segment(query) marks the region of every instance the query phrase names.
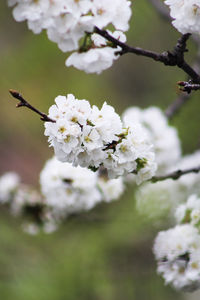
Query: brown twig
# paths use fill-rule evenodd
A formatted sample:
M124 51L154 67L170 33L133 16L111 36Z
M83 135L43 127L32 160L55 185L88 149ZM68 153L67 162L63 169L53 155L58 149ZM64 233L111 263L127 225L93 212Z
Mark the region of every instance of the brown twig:
M9 91L11 95L15 98L20 101L16 106L17 108L22 107L24 106L33 111L39 115L42 117L40 118L42 121L55 123L56 121L48 117L45 113L41 112L26 101L20 93L15 90L11 89Z
M156 176L152 177L150 181L153 183L160 182L158 181L163 181L167 179L171 179L176 180L180 178L181 176L192 173L199 173L200 171L200 166L192 168L191 168L184 170L178 170L173 172L166 175L160 176Z
M194 83L200 83L200 77L198 73L188 64L187 63L184 58L184 53L187 52L186 45L186 43L190 36L190 34L183 34L179 39L173 50L174 51L166 51L162 53L158 53L153 51L147 50L137 47L132 47L120 41L109 34L106 30L102 30L97 27L95 27L94 31L106 39L111 42L117 47L117 46L121 47L121 50L116 52L116 54L118 54L122 55L128 53L133 53L140 56L148 57L154 60L162 63L167 66L177 66L190 76Z

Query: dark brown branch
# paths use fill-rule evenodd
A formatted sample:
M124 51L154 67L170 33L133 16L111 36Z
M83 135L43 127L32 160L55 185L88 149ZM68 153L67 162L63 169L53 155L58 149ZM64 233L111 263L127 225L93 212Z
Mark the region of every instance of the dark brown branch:
M160 58L160 54L152 51L141 49L143 48L136 47L132 47L126 44L111 36L106 30L102 30L97 27L95 27L95 32L102 36L109 41L113 43L116 47L119 46L123 49L122 50L117 52L118 54L122 55L126 53L133 53L137 55L148 57L153 59L157 61L158 61L162 58Z
M184 61L183 60L183 64L178 65L178 64L176 65L180 68L187 74L191 77L194 83L200 83L200 77L196 71L188 64Z
M33 111L39 115L40 115L41 118L39 118L43 121L47 122L51 122L55 123L56 121L48 117L45 113L41 112L26 101L20 93L12 89L9 90L9 91L11 95L15 98L20 101L16 106L17 108L22 107L24 106Z
M113 45L117 47L117 46L121 47L121 51L116 51L116 54L118 54L122 55L128 53L133 53L140 56L148 57L154 60L162 63L167 66L177 66L183 70L184 72L190 76L194 83L200 83L200 77L196 71L188 64L185 62L184 57L184 53L187 52L186 45L186 43L190 36L190 34L185 34L181 36L173 50L174 51L167 51L162 53L158 53L153 51L147 50L137 47L132 47L128 45L125 43L121 42L110 35L106 30L102 30L97 27L96 26L94 31L109 41L113 43Z
M196 167L184 170L178 170L163 176L156 176L152 177L151 182L155 183L161 181L163 181L167 179L171 179L176 180L180 178L181 176L192 173L199 173L200 171L200 166Z

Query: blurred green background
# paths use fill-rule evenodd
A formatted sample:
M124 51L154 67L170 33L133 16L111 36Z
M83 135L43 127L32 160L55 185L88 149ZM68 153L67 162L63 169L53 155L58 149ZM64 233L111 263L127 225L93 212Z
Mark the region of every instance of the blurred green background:
M100 205L91 212L69 219L55 234L32 237L22 232L20 226L20 220L15 220L4 211L0 213L0 300L78 300L130 300L183 299L183 295L163 285L163 280L156 275L156 268L151 249L156 232L162 228L152 224L136 212L134 198L134 187L130 187L120 201L107 205ZM99 75L88 75L83 72L63 66L67 55L59 50L56 45L48 40L45 33L36 35L29 31L25 23L16 23L13 19L11 10L7 6L6 1L0 1L0 99L1 103L0 116L0 174L13 169L20 174L24 182L38 187L38 175L46 160L53 155L43 134L43 124L36 115L25 109L15 109L16 101L7 93L10 88L19 90L35 106L46 112L56 96L72 93L79 99L88 99L93 104L101 105L105 101L114 106L119 114L130 105L145 107L151 105L157 105L164 109L177 97L176 81L185 79L185 74L176 68L170 68L144 58L129 54L118 60L112 68ZM179 35L172 26L161 19L150 5L148 0L134 1L131 28L128 33L129 44L159 51L172 49ZM189 153L199 147L199 93L196 93L171 123L178 127L184 153ZM190 51L186 58L192 63L196 49L190 41L188 45Z

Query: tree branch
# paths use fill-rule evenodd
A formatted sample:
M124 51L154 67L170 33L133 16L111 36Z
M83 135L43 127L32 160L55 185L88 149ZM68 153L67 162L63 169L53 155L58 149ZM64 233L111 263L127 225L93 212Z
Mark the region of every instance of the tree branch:
M167 179L171 179L176 180L180 178L181 176L192 173L199 173L200 171L200 166L192 168L191 168L184 170L178 170L173 172L166 175L160 176L155 176L151 178L153 179L149 180L153 183L160 182L158 181L163 181Z
M177 43L174 48L173 51L166 51L162 53L158 53L153 51L147 50L137 47L132 47L120 41L109 34L106 30L102 30L97 27L95 27L94 32L95 32L103 37L109 41L113 43L113 45L117 47L117 46L121 47L122 50L118 51L116 51L116 55L117 54L123 55L127 53L132 53L141 56L147 57L159 62L160 62L167 66L177 66L181 69L187 74L191 77L194 83L200 83L200 77L196 71L188 64L186 62L184 59L184 53L187 52L186 45L187 40L189 39L190 35L189 33L187 34L182 35L177 42Z
M9 90L9 91L11 95L15 98L20 101L16 106L17 108L22 107L24 106L33 111L39 115L40 115L41 118L39 118L43 121L47 122L51 122L55 123L56 121L48 117L45 113L41 112L26 101L20 93L12 89Z

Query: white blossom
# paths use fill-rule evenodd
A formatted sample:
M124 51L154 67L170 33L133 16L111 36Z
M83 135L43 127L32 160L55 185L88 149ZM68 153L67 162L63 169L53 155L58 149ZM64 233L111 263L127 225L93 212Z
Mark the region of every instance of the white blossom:
M128 30L128 22L130 18L131 14L130 6L131 2L130 1L122 0L115 0L109 1L109 5L107 0L94 0L93 3L92 8L92 12L94 16L94 24L99 27L102 28L106 26L111 23L113 24L116 29L126 31Z
M130 107L124 112L122 117L126 126L129 126L135 122L141 123L150 143L154 144L155 155L155 159L157 163L158 167L157 174L162 174L166 172L180 160L181 156L181 150L180 141L178 136L177 131L174 127L168 125L167 119L163 112L157 107L151 107L143 110L137 107Z
M55 214L62 217L65 217L73 213L78 213L82 211L86 211L92 209L95 205L101 201L101 195L97 187L97 174L87 169L79 167L74 167L68 163L63 163L59 161L54 157L45 163L46 164L40 175L41 190L45 198L45 203L53 209Z
M59 48L64 52L75 50L79 48L79 41L84 35L86 31L92 31L91 22L91 18L89 17L80 18L68 13L67 13L63 15L59 15L58 17L54 18L54 21L53 26L48 27L47 30L47 34L49 39L54 42L57 43Z
M105 47L101 48L91 49L86 52L78 53L80 52L75 52L69 56L69 57L66 61L66 66L73 66L78 69L81 70L85 71L87 73L95 73L99 74L106 69L110 68L112 65L114 60L116 60L119 56L115 55L116 49L115 49L108 47Z
M123 194L125 187L124 182L122 177L116 178L118 179L109 179L107 175L107 173L105 169L101 170L101 168L98 173L97 184L98 188L99 188L102 195L102 200L106 202L111 202L111 201L119 199L122 194Z
M11 214L17 217L19 216L23 218L22 229L26 232L32 235L36 235L40 232L50 233L56 230L58 225L58 221L53 214L52 211L46 204L43 197L34 189L29 186L23 185L21 184L15 193L14 193L10 203L10 210Z
M55 1L43 0L8 0L8 6L14 6L13 15L16 21L27 21L28 27L31 30L36 34L40 33L42 30L46 30L49 39L58 44L58 47L64 52L78 50L78 52L73 53L66 61L66 66L73 66L88 73L99 73L112 65L113 61L117 59L120 55L115 55L116 50L120 50L120 48L113 48L112 45L106 46L108 45L99 44L94 42L92 35L96 26L103 30L111 23L115 31L114 33L108 32L118 39L125 42L126 39L122 32L129 30L129 22L131 15L130 1L126 0L116 0L111 2L106 0L81 0L77 1L73 0L59 0ZM84 51L80 51L84 45L84 39L89 34L91 39L90 43ZM118 30L122 31L120 34ZM80 44L83 42L82 47Z
M55 156L52 159L48 160L40 175L41 190L44 196L44 202L48 207L52 209L53 215L58 222L65 218L71 214L90 210L99 203L103 201L110 202L113 200L119 199L125 188L123 182L123 178L113 179L110 180L107 176L106 170L101 168L98 172L93 172L87 168L75 167L68 163L63 163L57 160Z
M191 195L188 199L186 203L181 205L177 207L175 214L177 222L180 223L190 223L195 226L195 225L199 225L200 217L200 198L199 198L195 195Z
M55 99L56 104L51 107L49 111L49 117L55 120L55 123L45 122L45 135L49 137L50 146L53 146L57 157L60 161L73 163L74 166L88 167L93 169L97 169L101 166L107 169L109 178L115 178L132 172L135 173L136 181L138 184L150 178L154 175L156 168L156 164L154 160L154 152L152 146L148 141L145 133L142 127L136 123L124 129L120 118L113 108L105 102L100 110L95 106L91 107L88 101L84 100L78 100L71 94L66 97L60 96Z
M100 74L103 70L107 69L112 66L113 62L120 57L117 53L122 49L119 47L115 48L115 47L106 46L106 41L104 38L97 34L93 34L92 33L91 38L94 44L92 48L86 51L82 52L75 52L69 56L67 60L66 61L66 65L69 66L73 66L78 69L81 70L85 71L87 73L95 73ZM126 41L126 37L122 32L118 31L113 32L108 31L110 35L119 40L123 42L125 42Z
M198 0L165 0L165 4L169 6L170 10L170 14L173 19L172 23L177 30L183 34L190 33L194 33L199 34L200 32L200 1Z
M185 224L183 225L178 225L175 227L166 231L159 232L155 240L154 246L153 250L154 250L155 257L158 262L158 273L162 274L166 284L172 284L176 289L180 290L189 291L193 291L200 287L200 236L196 228L189 224Z

